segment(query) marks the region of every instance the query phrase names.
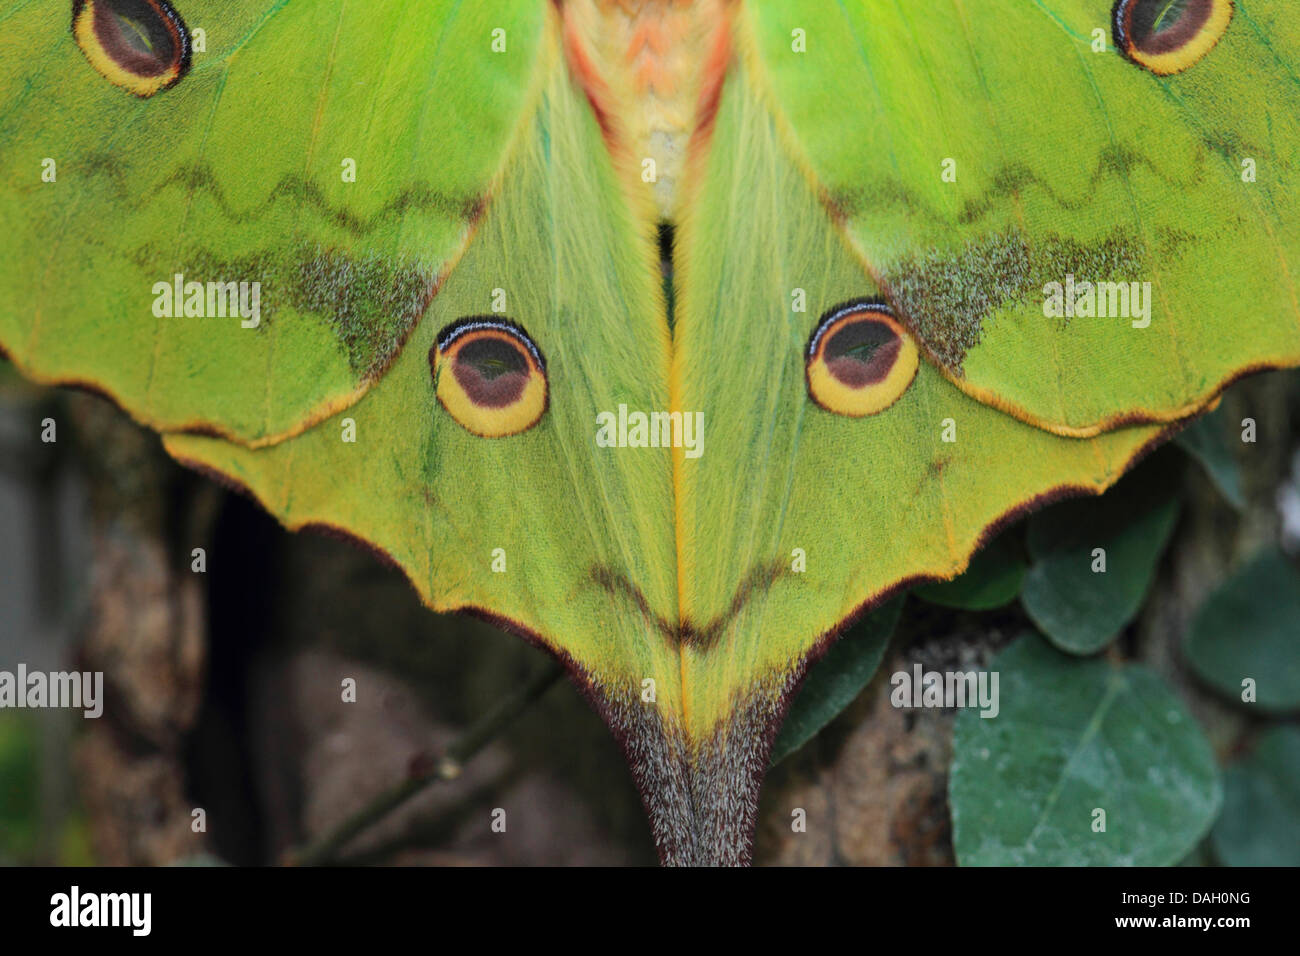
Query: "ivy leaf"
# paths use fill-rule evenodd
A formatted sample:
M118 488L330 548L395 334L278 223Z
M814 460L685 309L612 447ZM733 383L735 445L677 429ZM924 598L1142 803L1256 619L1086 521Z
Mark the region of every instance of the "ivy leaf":
M1022 546L1013 534L1005 533L996 538L974 556L965 572L953 580L920 586L912 592L927 602L950 608L975 611L992 610L1009 604L1019 595L1027 566Z
M1028 615L1055 646L1074 655L1095 654L1111 642L1137 613L1153 579L1155 568L1176 523L1180 502L1168 489L1177 483L1166 458L1144 465L1103 497L1067 501L1028 519L1027 544L1032 563L1026 575L1020 599Z
M1172 691L1155 675L1141 667L1115 664L1101 658L1083 660L1060 653L1035 635L1025 635L998 655L990 669L999 674L999 713L988 719L972 708L957 716L949 791L956 856L963 865L1170 865L1185 857L1210 826L1221 801L1221 787L1211 748Z
M1227 435L1226 421L1221 408L1212 413L1199 417L1176 437L1175 442L1200 464L1223 496L1238 512L1244 508L1244 496L1242 491L1240 470Z
M900 616L903 598L899 597L887 602L854 625L811 669L792 705L772 748L770 764L775 765L805 744L856 698L877 670Z
M1226 698L1241 701L1245 679L1253 680L1259 708L1271 711L1288 711L1300 708L1300 655L1297 644L1300 633L1300 575L1281 552L1271 547L1260 554L1215 590L1196 613L1183 652L1194 673Z
M1279 726L1263 735L1254 753L1243 762L1226 770L1223 813L1210 835L1215 853L1222 863L1232 866L1300 866L1300 728Z

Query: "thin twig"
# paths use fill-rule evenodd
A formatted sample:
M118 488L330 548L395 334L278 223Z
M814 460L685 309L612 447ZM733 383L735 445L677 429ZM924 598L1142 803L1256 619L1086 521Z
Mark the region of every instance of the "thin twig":
M531 704L542 696L563 674L563 668L553 660L549 662L515 693L505 699L449 746L428 770L414 772L320 838L300 851L291 851L286 861L289 865L316 866L329 864L341 849L359 834L388 815L434 782L451 780L458 777L465 763L488 744Z

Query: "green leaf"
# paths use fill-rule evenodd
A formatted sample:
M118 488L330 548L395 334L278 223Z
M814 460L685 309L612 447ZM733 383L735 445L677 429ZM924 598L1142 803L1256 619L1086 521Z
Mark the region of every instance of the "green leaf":
M1176 437L1175 441L1192 457L1198 461L1223 496L1235 509L1240 510L1244 507L1244 496L1242 491L1240 470L1227 435L1225 419L1221 409L1196 419Z
M1241 701L1244 679L1254 680L1258 707L1268 711L1289 711L1300 707L1300 655L1297 651L1297 638L1300 627L1300 575L1280 551L1270 548L1261 553L1215 590L1196 613L1183 651L1189 664L1202 680L1231 700Z
M1229 866L1300 866L1300 730L1292 726L1272 729L1262 736L1254 753L1246 760L1226 771L1223 813L1212 831L1211 840L1219 861Z
M39 728L35 722L20 715L0 715L0 861L19 862L28 861L35 847L40 820L39 789L39 759L38 752Z
M1082 660L1065 655L1030 634L1005 649L990 665L1000 676L1000 712L990 719L969 708L956 718L950 796L956 856L962 865L1170 865L1184 858L1211 825L1222 797L1218 773L1208 742L1170 689L1155 674L1133 665L1117 666L1101 658ZM1105 812L1105 832L1093 832L1097 809Z
M1184 857L1176 864L1180 867L1199 867L1214 866L1215 862L1208 838L1201 841Z
M928 602L946 607L976 611L989 610L1005 606L1019 595L1027 566L1022 547L1016 537L1004 532L973 557L966 571L953 580L920 586L913 593Z
M769 764L775 765L805 744L856 698L877 670L899 619L903 600L900 596L888 602L855 624L811 669L792 705L773 746Z
M1068 501L1029 518L1027 542L1032 564L1026 575L1020 599L1028 615L1053 644L1070 653L1084 655L1095 653L1110 643L1137 612L1150 585L1159 558L1176 523L1180 501L1168 491L1173 479L1166 458L1143 466L1103 497Z

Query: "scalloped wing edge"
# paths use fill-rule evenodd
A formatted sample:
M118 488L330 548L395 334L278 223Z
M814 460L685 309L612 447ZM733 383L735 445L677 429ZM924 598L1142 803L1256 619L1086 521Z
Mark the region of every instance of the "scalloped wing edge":
M1223 391L1241 378L1258 372L1291 368L1300 365L1300 354L1263 360L1230 372L1193 399L1175 408L1161 411L1143 408L1128 409L1085 426L1073 426L1045 419L990 389L975 385L940 361L897 301L884 276L871 263L849 234L846 219L836 208L815 170L810 156L800 147L791 122L779 105L767 76L752 28L737 16L736 46L754 83L757 96L768 107L791 161L802 172L846 248L880 290L901 323L911 331L927 361L948 381L975 401L1048 433L1067 438L1090 438L1122 427L1169 424L1193 417L1216 405Z
M253 489L177 445L187 436L163 434L163 447L174 460L251 499L289 530L315 532L348 542L403 573L425 606L435 611L460 613L486 621L552 655L562 665L574 685L610 729L624 753L645 806L661 861L669 865L745 865L751 861L760 787L767 770L770 751L794 697L811 668L852 625L884 603L918 585L948 580L963 572L978 551L1010 525L1033 512L1061 500L1104 494L1146 457L1202 414L1216 407L1221 396L1215 395L1192 415L1166 425L1137 447L1117 471L1091 482L1059 484L1009 507L986 524L967 554L950 570L917 573L894 581L867 596L783 668L756 675L746 691L733 697L726 719L714 725L704 739L691 739L674 717L666 721L656 708L649 717L635 686L620 686L587 669L559 644L527 624L472 604L459 604L426 592L384 548L318 516L288 523L274 513Z
M496 170L477 202L473 219L468 225L454 254L448 258L434 280L420 316L405 331L401 342L383 364L369 373L353 391L325 401L308 411L301 421L283 431L253 439L246 439L218 423L200 418L179 424L167 424L155 417L131 407L120 398L117 390L91 376L44 374L19 359L0 340L0 359L8 362L25 378L38 385L76 388L91 392L108 400L139 424L162 434L188 434L217 438L250 449L270 447L298 436L359 402L385 374L402 353L430 305L469 247L515 158L525 144L551 72L558 63L557 16L553 11L545 19L548 36L540 45L524 106L506 143Z

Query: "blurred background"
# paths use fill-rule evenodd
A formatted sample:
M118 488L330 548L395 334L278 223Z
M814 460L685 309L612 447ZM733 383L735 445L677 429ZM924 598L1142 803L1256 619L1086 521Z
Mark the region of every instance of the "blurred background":
M170 462L155 437L95 394L32 387L0 362L0 669L104 671L106 714L96 721L69 710L0 710L0 862L7 864L277 864L298 858L394 787L435 765L438 757L550 667L546 655L476 620L425 611L403 576L346 542L286 533L254 503ZM904 711L889 706L888 675L918 662L935 669L981 665L1028 626L1021 605L971 612L910 596L874 679L820 733L773 769L763 792L756 859L759 864L948 864L955 861L947 792L955 716L951 710ZM437 782L312 861L382 864L652 864L657 859L632 778L610 733L566 680L557 681L497 730L455 779ZM1281 547L1293 562L1300 542L1300 374L1270 372L1234 386L1217 414L1219 451L1199 454L1186 443L1164 450L1182 506L1148 594L1110 652L1149 666L1177 692L1225 768L1251 757L1263 733L1294 726L1294 712L1261 716L1210 691L1179 651L1193 616L1209 594L1261 549ZM1203 842L1188 862L1226 862L1222 834ZM1300 796L1292 793L1294 813L1271 842L1296 846ZM792 806L825 824L792 834ZM1256 443L1233 441L1244 416L1259 423ZM355 679L357 703L340 705L340 685ZM496 807L510 814L505 834L488 825ZM205 549L206 572L191 570L193 548ZM40 440L46 419L55 421L57 441Z

